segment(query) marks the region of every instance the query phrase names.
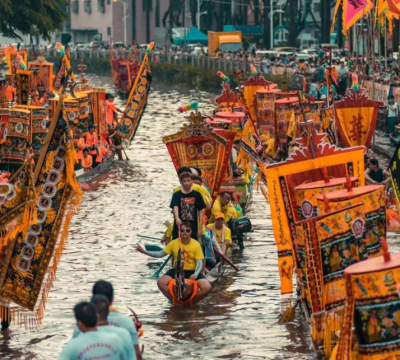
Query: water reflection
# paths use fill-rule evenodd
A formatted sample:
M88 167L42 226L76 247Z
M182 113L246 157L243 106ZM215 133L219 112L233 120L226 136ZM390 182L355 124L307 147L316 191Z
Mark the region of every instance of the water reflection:
M134 143L127 151L130 161L115 161L108 173L102 174L89 183L80 212L73 220L68 241L53 288L50 294L43 325L38 333L30 333L16 327L12 341L0 344L0 359L55 359L63 346L70 338L74 324L72 309L75 303L89 297L93 283L99 279L106 279L114 283L116 306L123 312L129 313L127 306L134 308L144 325L145 333L142 342L145 346L146 359L174 359L178 360L199 359L312 359L312 354L307 326L299 313L294 324L278 325L277 320L281 301L275 241L273 237L268 205L262 195L255 193L249 214L255 230L247 241L243 252L237 251L233 254L233 261L241 268L241 272L227 271L226 275L214 288L206 301L191 308L172 308L158 291L156 283L151 277L161 262L134 253L133 246L139 239L135 235L140 234L160 237L165 230L164 221L172 218L168 207L172 190L178 182L166 147L162 144L161 136L177 131L182 125L182 116L177 113L177 106L196 100L203 114L212 114L211 95L205 92L187 92L156 84ZM103 85L108 79L93 77L96 86Z

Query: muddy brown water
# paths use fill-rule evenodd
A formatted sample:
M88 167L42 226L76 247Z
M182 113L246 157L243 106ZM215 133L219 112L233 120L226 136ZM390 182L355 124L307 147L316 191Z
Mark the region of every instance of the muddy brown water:
M262 195L254 192L248 215L253 223L254 231L245 242L246 247L243 251L235 250L232 261L241 268L242 272L227 271L226 276L216 284L206 300L195 306L187 308L173 308L158 291L155 280L151 277L162 262L134 252L133 247L139 240L137 234L161 237L165 230L164 221L171 220L169 205L172 190L178 183L167 149L161 140L161 136L177 132L183 123L185 117L177 112L178 107L191 101L199 101L201 111L211 115L213 94L186 90L177 87L172 87L154 83L147 109L134 142L127 151L130 161L116 161L108 171L89 182L90 189L85 192L80 213L75 216L70 228L69 239L58 270L57 278L50 293L43 323L38 332L31 333L13 325L13 337L7 341L0 340L0 359L56 359L65 343L71 338L74 325L72 308L79 301L88 299L94 282L100 279L111 280L115 289L115 306L122 312L129 313L127 306L132 307L143 321L145 333L140 342L145 345L145 359L207 360L216 359L313 359L308 325L298 310L294 322L278 326L277 321L281 308L280 284L277 265L277 256L270 215L269 207ZM109 78L91 77L93 84L99 87L111 82ZM122 107L121 101L117 100L116 104Z

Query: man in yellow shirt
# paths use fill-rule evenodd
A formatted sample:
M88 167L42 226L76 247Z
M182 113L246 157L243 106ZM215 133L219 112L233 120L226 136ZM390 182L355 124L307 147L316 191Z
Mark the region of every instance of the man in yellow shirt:
M212 214L209 223L212 223L211 224L215 222L215 214L219 213L223 213L224 214L225 222L228 223L230 219L234 219L238 217L237 211L231 201L232 197L231 193L225 191L220 194L220 195L214 202L212 209Z
M212 289L211 285L201 272L203 265L204 256L200 244L195 239L191 238L192 230L192 223L183 220L180 231L180 238L172 241L161 251L147 251L138 244L135 247L135 251L142 253L155 258L161 258L169 255L173 255L173 264L174 268L170 269L167 273L160 278L157 283L158 287L165 297L172 301L172 297L169 290L169 284L171 280L175 278L176 273L175 268L179 252L181 252L182 261L185 278L189 279L197 280L199 290L192 302L197 302L204 298Z
M225 218L223 213L219 212L214 215L215 219L215 223L207 225L207 230L208 228L213 235L213 236L217 241L222 249L223 253L226 253L227 247L232 245L231 231L225 224Z

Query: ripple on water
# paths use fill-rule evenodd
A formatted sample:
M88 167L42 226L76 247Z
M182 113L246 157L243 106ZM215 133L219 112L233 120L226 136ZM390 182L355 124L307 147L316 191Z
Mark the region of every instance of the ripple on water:
M281 301L276 251L268 205L262 195L255 193L249 214L256 230L250 234L243 252L237 251L232 258L243 271L236 273L230 271L215 287L205 302L191 308L172 308L158 291L155 281L150 277L159 266L160 261L141 256L133 251L133 246L138 240L136 234L161 236L165 230L164 221L171 220L169 204L172 189L178 182L167 150L161 139L162 135L174 133L182 126L183 116L178 114L177 107L191 101L199 101L202 113L211 114L211 93L192 91L184 93L178 87L171 89L155 84L134 143L127 151L130 161L116 161L108 172L90 182L91 190L85 192L80 213L74 217L68 241L47 306L43 324L38 333L28 333L17 327L11 341L0 344L0 356L1 360L22 359L55 359L64 345L71 337L74 324L72 308L78 301L88 299L93 283L99 279L111 280L114 286L116 306L123 312L129 313L126 306L134 308L144 323L145 333L142 342L145 346L145 359L202 359L240 359L245 360L268 359L311 359L312 355L307 327L299 313L295 322L283 326L276 324ZM98 86L110 81L110 78L94 77L93 82ZM106 89L112 91L111 84Z

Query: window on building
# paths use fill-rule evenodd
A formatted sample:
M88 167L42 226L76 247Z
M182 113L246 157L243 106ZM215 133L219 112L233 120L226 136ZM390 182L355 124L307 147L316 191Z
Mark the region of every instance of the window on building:
M315 13L319 13L321 10L321 3L319 2L318 2L314 3L314 5L313 12Z
M102 13L105 13L105 0L98 0L98 11Z
M72 1L72 5L71 10L72 8L72 13L77 14L79 13L79 0L74 0L76 1Z
M91 0L84 0L84 12L89 13L87 14L91 14L92 10L92 7Z
M107 27L107 35L110 36L111 36L111 27Z
M148 6L148 10L151 11L152 11L152 4L153 0L143 0L143 11L146 11L147 9Z

